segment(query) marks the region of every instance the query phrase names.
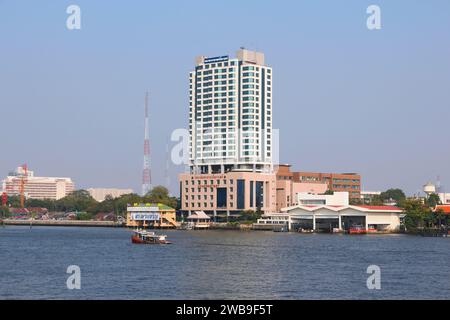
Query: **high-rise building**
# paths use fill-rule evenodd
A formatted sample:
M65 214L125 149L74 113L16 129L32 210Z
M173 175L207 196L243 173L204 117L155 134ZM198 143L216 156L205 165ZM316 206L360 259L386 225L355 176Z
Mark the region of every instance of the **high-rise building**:
M209 57L201 56L196 59L195 70L191 71L189 80L190 86L189 128L190 136L190 161L191 173L221 173L233 170L254 170L258 172L272 172L272 69L264 63L264 53L240 49L234 59L227 56Z
M207 57L203 56L197 57L195 69L190 72L189 139L190 173L180 174L180 198L182 212L204 211L215 216L229 216L249 209L270 212L275 210L276 180L273 171L272 93L272 69L264 63L264 53L240 49L234 59L228 56Z
M26 175L26 182L24 185L24 189L25 197L31 199L47 199L58 200L73 192L75 187L74 184L70 178L54 177L40 177L34 176L34 172L29 170L25 171L22 167L18 167L14 172L10 172L6 178L2 182L3 193L4 191L9 195L18 195L20 192L22 178Z

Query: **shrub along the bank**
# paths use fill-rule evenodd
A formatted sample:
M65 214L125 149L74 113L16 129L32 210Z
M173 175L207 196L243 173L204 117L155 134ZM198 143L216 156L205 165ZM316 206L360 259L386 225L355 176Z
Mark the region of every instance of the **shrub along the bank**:
M428 206L424 204L419 200L415 199L410 199L403 201L402 206L404 210L405 214L404 224L406 232L411 233L421 233L427 229L442 229L448 227L448 216L444 214L441 210L434 211Z
M156 186L144 196L140 196L136 194L128 194L115 198L108 196L101 202L96 201L86 190L77 190L63 198L58 200L54 200L46 199L42 200L38 199L27 199L25 203L26 208L38 207L48 209L49 212L87 212L92 216L98 213L108 213L112 212L125 217L128 204L141 203L161 203L176 209L178 209L178 199L169 195L168 189L162 186ZM18 196L12 196L8 198L8 205L15 208L20 207L20 200ZM83 215L83 219L89 217Z

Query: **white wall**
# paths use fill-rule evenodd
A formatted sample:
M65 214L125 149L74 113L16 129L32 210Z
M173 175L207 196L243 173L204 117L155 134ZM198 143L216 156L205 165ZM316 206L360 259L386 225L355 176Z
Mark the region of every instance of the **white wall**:
M125 189L105 188L90 188L86 190L89 192L89 193L96 201L101 202L105 199L107 195L111 195L114 198L120 197L121 195L133 193L133 189Z
M371 213L373 214L368 214L367 219L367 224L389 224L389 225L386 230L395 231L393 230L398 230L400 227L400 219L399 214L383 213Z
M438 194L440 199L443 205L444 204L450 204L450 193L440 193Z
M297 203L300 205L316 204L345 206L349 206L349 192L334 192L334 195L323 195L304 193L297 193ZM323 202L325 203L318 203Z
M366 216L367 221L367 225L374 224L383 224L388 225L386 229L390 231L395 231L399 229L400 225L400 213L392 212L383 212L377 211L373 212L369 211L361 211L351 207L339 211L335 211L327 208L320 208L314 211L310 211L302 208L295 208L291 209L287 212L291 215L298 215L311 216L314 214L316 218L326 217L330 217L337 218L338 215L343 216Z

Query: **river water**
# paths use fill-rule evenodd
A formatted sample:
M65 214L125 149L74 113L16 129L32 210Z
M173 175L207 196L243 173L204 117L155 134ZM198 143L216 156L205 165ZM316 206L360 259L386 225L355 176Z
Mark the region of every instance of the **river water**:
M450 238L430 238L402 235L370 235L358 236L315 234L279 233L260 231L164 231L174 245L132 245L130 239L131 231L121 228L38 227L22 227L8 226L0 229L0 299L450 299ZM78 265L81 271L81 289L68 290L65 282L70 275L66 272L69 265ZM378 265L381 273L380 280L381 290L368 290L366 283L368 276L367 269L369 265Z

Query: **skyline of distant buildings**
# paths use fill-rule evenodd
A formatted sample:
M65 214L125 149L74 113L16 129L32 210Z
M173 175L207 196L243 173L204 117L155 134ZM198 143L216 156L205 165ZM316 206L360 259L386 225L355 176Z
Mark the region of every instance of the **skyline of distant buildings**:
M22 179L24 179L24 194L26 199L53 200L58 200L68 195L76 190L75 184L71 178L67 177L53 177L35 176L34 171L26 169L22 166L18 166L14 171L9 172L7 176L1 181L0 188L0 194L5 193L9 196L20 196ZM126 189L112 188L87 188L86 190L96 201L101 202L109 195L115 198L125 194L134 193L134 190L130 188Z
M272 121L273 117L272 92L273 80L272 68L265 64L264 53L241 48L236 53L236 58L227 55L211 57L201 56L196 57L194 70L189 73L189 173L179 174L179 193L182 211L203 210L214 216L236 214L243 210L278 211L282 208L295 204L299 193L348 192L350 200L370 201L375 195L379 195L381 191L362 191L361 175L354 173L291 172L288 165L276 163L277 159ZM37 199L60 199L76 189L71 178L45 177L34 177L34 171L28 171L25 192L27 197ZM9 194L18 194L20 185L21 166L2 181L2 192ZM115 197L135 190L112 188L87 188L96 201L103 201L108 194ZM145 102L145 134L144 159L149 156L148 93ZM448 194L442 193L441 198L443 203L450 203ZM149 186L145 177L145 163L144 166L143 188Z
M6 192L7 195L20 195L22 179L27 180L24 184L24 191L26 198L33 199L38 199L42 200L47 199L58 200L66 196L75 190L75 185L71 179L66 177L44 177L34 176L34 171L29 170L19 167L14 171L10 172L5 179L2 180L2 192Z

